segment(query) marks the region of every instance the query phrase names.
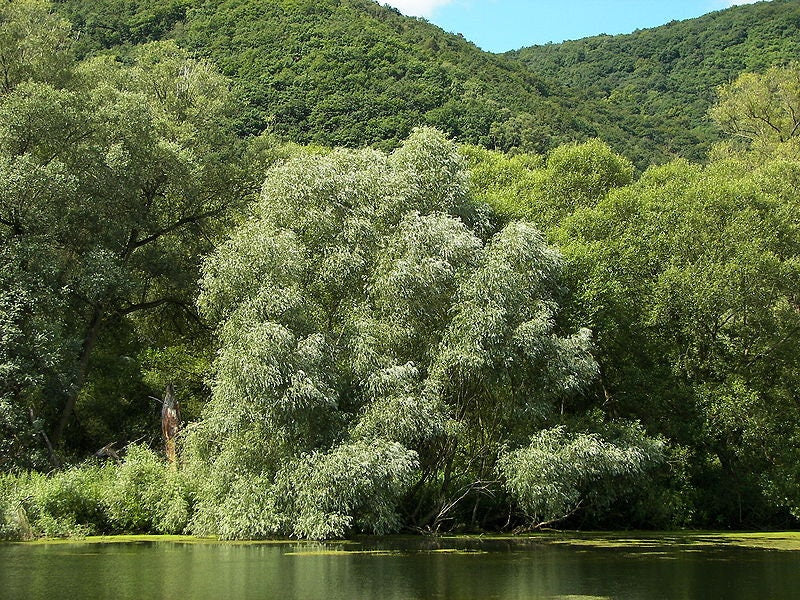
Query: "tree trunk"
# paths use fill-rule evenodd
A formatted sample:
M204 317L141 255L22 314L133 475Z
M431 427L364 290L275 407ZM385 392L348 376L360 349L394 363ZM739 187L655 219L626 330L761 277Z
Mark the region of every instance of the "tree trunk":
M74 383L68 394L58 422L51 437L52 444L56 446L61 443L65 429L71 418L80 392L85 382L89 367L89 359L101 326L102 314L99 307L95 307L84 337L79 357L77 371Z
M48 450L48 454L51 465L55 468L60 468L61 463L47 434L44 430L44 428L40 428L38 432L44 441ZM32 427L36 428L36 420L33 408L29 406L29 416Z

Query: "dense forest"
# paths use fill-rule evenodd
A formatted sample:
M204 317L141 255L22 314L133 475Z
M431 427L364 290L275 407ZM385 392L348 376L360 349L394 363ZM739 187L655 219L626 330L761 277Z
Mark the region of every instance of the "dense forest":
M356 147L370 145L389 150L420 124L434 126L456 140L503 151L546 152L561 144L600 138L641 169L679 157L702 161L711 144L720 140L719 132L705 116L719 86L735 79L741 72L763 72L767 67L794 59L800 51L800 3L796 0L777 0L742 6L626 36L607 36L525 49L504 55L486 54L460 36L448 34L423 20L405 17L370 0L134 0L61 0L55 6L80 32L77 44L80 54L112 49L117 53L151 40L172 39L195 56L207 58L232 80L249 109L238 111L238 131L258 134L265 128L296 143Z
M541 77L557 81L595 112L607 112L633 139L621 139L616 149L634 159L660 162L671 155L702 161L713 143L720 141L720 132L707 117L707 112L716 99L717 87L731 82L743 72L763 72L771 66L783 64L800 56L800 4L795 0L773 0L711 13L702 17L635 32L629 35L603 36L521 49L506 55L522 61ZM634 156L624 149L631 144L636 148ZM606 130L597 133L605 140L610 139ZM637 142L635 138L652 138L650 143ZM588 119L597 120L592 112Z
M779 0L740 7L651 30L490 55L461 38L367 0L10 1L0 12L0 539L124 532L188 533L238 539L290 536L319 539L363 533L533 530L545 527L620 528L769 528L797 526L800 503L800 64L796 63L800 2Z
M552 136L583 128L591 135L591 125L578 123L558 97L552 97L544 82L522 64L483 52L462 38L447 34L426 22L405 17L370 0L250 0L187 2L66 0L59 8L82 31L81 51L89 53L111 48L123 52L141 42L168 38L218 66L223 74L232 78L249 110L240 112L238 127L242 133L259 133L265 128L297 143L355 147L371 144L390 149L421 123L431 124L460 139L491 146L515 144L513 139L502 140L504 129L516 130L519 118L530 124L527 142L546 149Z
M116 53L149 40L172 39L195 54L209 59L233 80L250 109L240 110L238 130L258 134L266 127L290 141L335 146L392 148L418 124L432 125L456 140L504 151L544 152L563 144L599 137L641 169L679 156L702 161L711 144L720 140L718 131L705 116L714 100L717 86L733 81L741 72L759 72L797 57L800 50L800 4L795 0L778 0L743 6L625 36L609 36L529 48L504 55L487 54L459 36L450 35L423 20L407 18L370 0L244 1L62 0L56 7L79 30L78 50L84 54L114 47Z

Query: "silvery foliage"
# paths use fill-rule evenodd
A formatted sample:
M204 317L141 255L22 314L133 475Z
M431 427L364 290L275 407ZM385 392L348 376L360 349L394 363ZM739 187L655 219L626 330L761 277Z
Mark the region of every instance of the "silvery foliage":
M187 440L187 463L200 477L194 531L233 537L261 537L277 533L316 538L340 536L354 530L381 533L396 530L402 523L397 509L406 495L435 474L447 458L469 461L467 451L497 453L498 449L477 446L460 437L489 413L494 414L490 439L502 441L532 414L539 417L590 382L596 371L587 330L564 336L556 326L559 256L533 227L519 222L497 228L488 209L470 200L466 174L456 147L433 129L417 129L399 149L388 155L372 150L342 150L296 157L268 172L260 200L251 217L206 261L198 306L217 326L219 348L213 379L213 400Z
M498 462L498 471L511 495L517 502L532 524L541 524L560 520L585 503L590 502L596 508L607 505L619 496L624 487L642 476L652 467L663 460L664 444L661 440L648 437L639 423L618 423L609 427L605 434L569 431L564 425L542 430L533 436L529 445L503 455Z

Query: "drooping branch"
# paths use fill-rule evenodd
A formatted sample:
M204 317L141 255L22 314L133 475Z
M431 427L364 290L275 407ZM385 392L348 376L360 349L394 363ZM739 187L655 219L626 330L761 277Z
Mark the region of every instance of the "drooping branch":
M524 526L514 529L513 534L516 535L533 532L534 531L540 531L555 524L563 521L573 516L582 508L584 502L582 498L579 502L566 513L560 516L537 523L531 526Z
M456 492L457 496L443 502L433 520L430 531L438 532L444 522L453 519L447 515L467 497L474 492L484 495L493 496L494 494L492 487L499 482L492 480L493 481L478 480L466 485Z

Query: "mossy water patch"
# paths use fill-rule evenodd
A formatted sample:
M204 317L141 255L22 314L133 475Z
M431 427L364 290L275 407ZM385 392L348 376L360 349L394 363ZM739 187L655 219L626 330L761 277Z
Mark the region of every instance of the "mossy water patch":
M446 548L442 548L440 549L436 549L421 551L421 553L439 554L446 554L469 555L487 554L489 552L484 550L470 549Z
M290 539L250 540L220 540L219 538L184 535L125 534L121 535L93 536L62 538L46 538L27 541L14 541L8 543L28 545L88 544L113 544L136 543L166 543L189 544L224 545L240 546L245 545L295 545L310 544L314 542ZM336 545L351 545L357 543L350 540L335 541Z
M570 595L561 595L557 596L553 596L548 600L611 600L610 596Z
M712 536L699 536L695 541L696 544L702 544L725 545L749 548L755 548L790 551L800 551L800 532L795 531L789 532L747 533L723 533Z
M548 600L612 600L609 596L582 595L581 595L561 595L557 596L553 596Z
M381 556L437 555L484 555L490 552L483 550L451 548L425 549L351 549L347 548L335 549L322 548L324 549L295 550L283 553L287 556L343 556L358 555Z
M653 552L668 550L691 550L721 548L746 548L787 551L800 551L800 532L795 531L785 532L726 532L684 531L679 532L613 532L579 533L574 532L533 534L522 539L541 543L600 549L616 549Z
M320 550L300 550L287 552L283 555L290 556L341 556L360 555L383 556L393 556L402 555L404 552L397 550L368 550L322 549Z

